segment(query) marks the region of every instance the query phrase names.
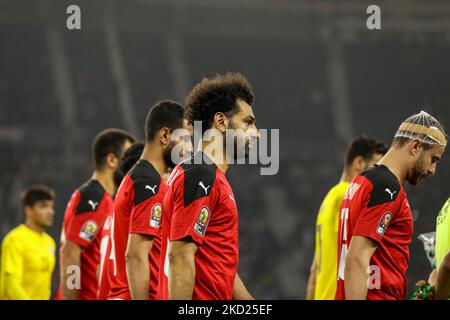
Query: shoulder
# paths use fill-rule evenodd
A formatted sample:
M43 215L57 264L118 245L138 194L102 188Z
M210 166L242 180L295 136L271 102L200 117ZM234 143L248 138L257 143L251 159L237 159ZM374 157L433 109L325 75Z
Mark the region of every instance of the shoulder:
M54 239L47 233L44 234L46 235L44 235L47 242L54 248L56 248L56 243Z
M134 193L134 204L136 205L158 194L161 186L161 177L152 164L145 160L139 160L131 170L128 174L132 182L132 186Z
M184 175L184 181L191 181L197 183L201 181L211 183L215 181L216 176L217 168L214 164L209 164L203 163L201 164L181 164L180 166L183 171Z
M25 236L25 232L24 227L23 225L19 225L11 230L11 231L7 233L3 239L2 244L4 246L8 246L11 242L12 241L16 243L20 243L21 239L23 239Z
M97 180L88 180L87 182L77 189L79 196L79 201L75 209L75 213L76 215L89 212L95 212L98 208L100 203L104 196L106 192Z
M216 179L217 171L217 166L214 164L210 164L203 162L198 164L186 162L179 165L182 170L184 174L183 181L183 186L184 202L186 206L196 200L210 195L214 185Z
M385 166L375 166L367 170L362 173L361 176L365 177L367 181L372 186L368 190L370 193L370 197L368 207L371 207L386 203L393 202L395 201L400 193L401 187L397 179L393 173Z
M145 180L151 182L160 183L161 177L152 164L145 160L140 159L135 165L134 165L128 174L128 175L133 181L140 180Z
M346 182L340 182L329 190L327 197L329 197L334 200L338 200L339 198L341 201L350 185L350 183Z

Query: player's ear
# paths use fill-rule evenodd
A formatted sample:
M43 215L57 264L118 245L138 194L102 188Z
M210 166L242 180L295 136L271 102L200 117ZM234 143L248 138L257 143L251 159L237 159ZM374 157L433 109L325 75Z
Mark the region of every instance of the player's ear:
M171 133L169 129L170 128L164 127L162 128L161 128L159 132L160 140L161 144L165 146L169 144L171 139Z
M105 161L108 168L117 168L119 164L119 160L118 159L113 153L109 153L106 157L106 161Z
M411 142L410 147L410 151L413 156L417 156L420 152L422 148L422 144L419 140L415 139Z
M217 112L214 116L213 121L213 127L214 127L220 131L220 132L225 133L225 132L228 127L229 121L225 114L221 112Z
M355 170L359 172L362 172L365 167L365 161L363 157L362 156L358 156L353 160L352 165Z
M26 218L30 218L32 214L32 206L26 205L24 208L25 219Z

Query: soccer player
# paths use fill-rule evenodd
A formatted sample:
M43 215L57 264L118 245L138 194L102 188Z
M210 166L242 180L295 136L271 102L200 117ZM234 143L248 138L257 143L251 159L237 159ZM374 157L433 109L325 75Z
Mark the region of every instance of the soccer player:
M140 159L124 178L117 193L114 209L114 215L111 233L113 266L109 269L110 291L107 299L116 300L125 300L136 299L141 300L156 299L159 275L159 265L161 242L161 206L165 189L165 183L163 176L174 164L172 160L172 152L176 145L187 152L191 152L192 147L188 148L179 145L182 141L175 141L179 138L186 142L185 136L177 136L176 129L186 129L179 131L187 132L189 143L185 145L191 144L187 121L184 120L184 109L180 104L170 101L160 101L151 108L146 119L145 129L146 139L145 146Z
M235 149L238 144L245 145L244 156L248 156L250 148L259 135L251 105L254 99L252 89L246 78L240 74L229 73L205 79L197 84L186 99L187 119L192 123L199 120L202 124L202 134L207 130L216 134L214 141L210 141L204 137L198 151L190 159L175 168L168 180L168 187L163 204L163 242L160 278L160 299L253 299L237 273L239 255L238 240L238 213L233 192L225 175L231 161L236 159L236 152L232 156L224 147L227 142L227 129L232 130L238 134L229 142ZM213 142L224 143L213 151Z
M450 197L441 210L436 221L436 242L435 246L436 264L436 281L435 288L436 286L435 299L450 299Z
M93 300L97 299L98 283L98 270L100 259L100 234L107 218L113 209L113 197L121 180L122 175L119 169L120 160L125 152L135 140L133 136L123 130L115 129L105 129L95 137L92 148L95 168L91 178L73 193L66 209L61 237L60 259L61 277L60 290L56 299L73 300Z
M383 142L379 141L367 136L363 135L354 139L347 150L345 164L341 178L339 183L332 188L327 194L322 203L317 217L316 226L316 239L315 252L308 284L307 297L308 300L334 300L336 291L337 267L337 241L339 214L339 208L345 193L353 179L363 171L379 161L384 154L386 153L387 149Z
M45 231L53 225L55 192L51 189L45 186L35 185L24 190L22 194L22 204L26 219L25 223L15 228L6 235L2 242L1 253L0 278L0 300L49 300L51 293L51 279L55 264L55 242Z
M437 164L445 149L447 138L443 127L434 117L422 111L408 118L401 124L387 153L376 165L355 178L345 194L340 210L338 255L339 257L336 299L366 299L370 300L385 299L405 299L406 289L406 274L409 258L409 247L413 231L413 223L410 207L403 186L404 181L417 186L425 177L435 174Z
M110 259L111 251L111 243L110 239L111 235L111 227L113 215L113 211L111 211L104 224L101 235L100 254L100 264L99 268L100 272L99 277L99 288L97 296L97 300L106 300L110 290L109 273L109 269L113 264L113 260ZM131 169L141 156L144 148L144 143L140 142L136 142L127 150L121 160L120 167L121 172L126 174Z

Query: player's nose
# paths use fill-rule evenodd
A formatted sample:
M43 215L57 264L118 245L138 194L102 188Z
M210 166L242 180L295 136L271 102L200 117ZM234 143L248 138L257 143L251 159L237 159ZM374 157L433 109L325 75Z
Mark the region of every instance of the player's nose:
M193 153L193 146L191 142L188 142L186 145L186 154L189 155Z
M434 175L436 171L436 164L433 164L430 168L427 173L429 174L427 175Z
M253 138L257 139L258 141L260 138L260 134L259 130L256 126L256 125L253 124L252 133Z

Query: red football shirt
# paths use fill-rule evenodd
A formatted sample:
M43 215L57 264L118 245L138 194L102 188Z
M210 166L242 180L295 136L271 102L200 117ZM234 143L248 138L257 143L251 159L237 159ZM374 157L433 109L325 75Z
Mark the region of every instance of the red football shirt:
M163 235L161 256L166 258L161 260L160 285L160 290L159 294L161 299L168 299L168 267L167 251L168 241L174 241L189 237L199 245L195 255L195 266L196 276L192 299L204 299L219 300L232 299L235 278L237 270L239 253L238 242L238 213L233 192L223 172L213 164L191 164L183 163L175 168L168 180L168 185L163 204ZM202 155L202 153L197 153L192 157Z
M131 294L129 290L126 272L126 265L125 256L129 234L139 234L153 236L153 244L149 256L150 276L149 299L156 299L159 276L159 265L161 245L161 233L160 229L161 217L161 206L165 189L165 183L154 167L148 161L140 159L136 164L124 178L116 194L111 241L112 246L111 250L113 262L112 266L109 271L110 289L108 299L122 299L127 300L131 299Z
M102 231L106 219L113 209L113 199L111 195L105 191L99 182L95 180L89 180L81 187L73 193L65 211L63 228L61 236L61 247L67 239L79 245L83 248L80 259L81 279L80 278L81 287L78 291L78 298L81 300L95 300L97 297L98 284L97 277L97 271L100 260L100 237L98 236ZM62 299L61 290L61 286L55 299Z
M370 263L371 268L367 296L367 300L398 300L405 299L407 282L406 276L409 260L409 245L411 241L413 232L413 222L410 207L404 189L395 176L385 165L372 167L354 179L343 199L340 210L338 260L338 275L336 299L345 299L345 281L344 277L345 257L353 236L361 236L371 239L378 244Z
M113 215L113 210L107 218L103 227L102 232L100 236L101 241L100 246L100 251L99 280L97 298L99 300L106 300L108 296L110 289L109 276L108 272L109 268L113 267L113 260L110 259L111 253L111 240L110 238L111 234L111 230Z

